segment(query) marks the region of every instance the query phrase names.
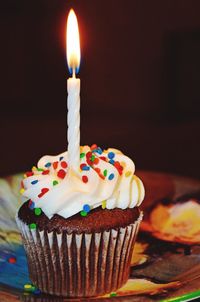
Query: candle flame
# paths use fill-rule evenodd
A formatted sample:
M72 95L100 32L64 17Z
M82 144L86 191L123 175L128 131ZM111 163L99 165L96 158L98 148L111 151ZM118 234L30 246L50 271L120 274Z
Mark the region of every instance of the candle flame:
M79 35L78 22L75 13L73 9L71 9L68 16L67 24L67 28L66 33L67 37L66 38L67 60L69 71L72 72L72 70L74 75L76 70L77 73L79 68L80 62L80 42Z

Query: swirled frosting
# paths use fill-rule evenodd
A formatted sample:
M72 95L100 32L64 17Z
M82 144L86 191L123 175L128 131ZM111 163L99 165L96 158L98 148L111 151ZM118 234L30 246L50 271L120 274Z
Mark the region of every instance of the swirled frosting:
M140 179L134 174L135 170L135 166L132 160L123 154L119 150L113 149L103 150L95 145L91 147L85 146L80 148L80 171L74 171L68 167L68 151L56 156L44 156L39 161L37 167L33 167L31 172L27 172L22 182L22 187L21 192L24 197L30 199L30 207L35 208L41 208L44 213L50 218L55 214L62 216L67 218L79 212L84 216L90 210L99 206L109 209L118 208L132 208L140 205L144 198L144 188Z

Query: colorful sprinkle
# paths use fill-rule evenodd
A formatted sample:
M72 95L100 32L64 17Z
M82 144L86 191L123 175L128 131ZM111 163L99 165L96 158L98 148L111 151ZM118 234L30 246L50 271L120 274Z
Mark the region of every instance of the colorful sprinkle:
M45 170L41 168L37 168L37 171L41 172Z
M44 170L42 173L42 175L47 175L51 172L48 170Z
M35 174L31 171L27 172L24 174L28 177L33 176Z
M95 170L98 174L101 172L100 168L97 167L93 169Z
M112 159L110 159L109 162L110 164L114 165L115 161Z
M59 159L59 161L62 161L64 158L62 155Z
M26 189L22 188L20 190L20 194L23 194L25 190Z
M99 147L95 144L94 143L91 147L91 150L97 149Z
M68 165L66 161L62 161L61 163L61 167L65 169L69 166Z
M125 174L125 177L128 177L133 174L132 173L131 171L127 171Z
M64 179L65 175L66 177L66 172L62 169L60 169L57 174L58 177L62 179Z
M84 211L88 213L91 209L90 205L86 204L83 206L83 211Z
M33 166L32 169L32 171L36 171L37 170L36 166Z
M35 203L31 200L29 200L28 206L32 211L35 207Z
M81 169L84 171L89 171L90 169L90 167L89 166L85 166Z
M103 152L101 148L99 146L96 152L100 154L100 156Z
M106 200L102 201L102 209L105 209L106 207Z
M93 162L94 162L95 166L96 165L99 163L99 159L97 158L95 158Z
M35 289L33 292L33 294L38 295L42 292L38 289Z
M49 162L45 164L45 167L48 168L51 166L51 163Z
M114 297L118 295L116 294L118 293L112 292L110 293L110 297Z
M56 180L53 181L53 186L57 185L58 183L58 181Z
M56 170L58 166L58 161L54 162L53 163L53 168Z
M41 192L38 196L40 198L50 190L47 188L43 188L42 187Z
M95 155L92 154L91 159L91 160L93 163L95 159Z
M40 216L42 212L41 208L36 208L35 207L34 212L36 216Z
M8 260L8 262L12 264L16 263L17 260L16 257L12 256L14 257L9 257Z
M35 184L38 183L38 180L35 180L30 183L33 185Z
M90 170L90 167L88 166L84 163L80 165L80 169L84 171L86 171Z
M106 168L103 172L103 174L106 178L107 175L107 171L108 172Z
M86 160L88 164L89 165L93 165L93 164L92 160L91 162L92 152L87 152L86 155Z
M85 183L89 182L88 181L88 177L85 175L82 176L82 181Z
M31 223L30 225L29 223L29 228L32 229L36 229L36 224L35 223Z
M32 285L30 284L25 284L24 287L24 289L29 291L30 290L32 289Z
M81 158L85 157L85 153L81 153L80 155L80 159Z
M107 161L107 158L104 156L102 156L99 158L105 161Z
M116 161L114 164L114 165L117 169L120 175L122 175L123 169L124 169L122 165L121 166L120 162Z
M112 173L111 173L108 178L110 180L112 180L113 179L115 175Z
M86 211L82 211L80 212L81 216L85 217L86 215L87 217L87 212Z
M108 158L111 159L113 159L115 157L115 153L113 152L109 152L108 154Z

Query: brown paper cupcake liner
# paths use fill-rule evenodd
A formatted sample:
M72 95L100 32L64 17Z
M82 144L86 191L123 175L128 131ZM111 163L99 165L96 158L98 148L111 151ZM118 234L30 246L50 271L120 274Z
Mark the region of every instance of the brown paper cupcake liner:
M68 234L65 232L59 234L54 231L49 233L46 231L32 230L17 217L16 221L21 232L24 245L27 256L30 278L34 285L36 285L42 292L67 297L87 297L101 295L114 291L122 286L127 280L129 276L129 271L131 258L134 244L143 215L141 212L139 218L133 223L123 228L113 229L98 233L84 234Z

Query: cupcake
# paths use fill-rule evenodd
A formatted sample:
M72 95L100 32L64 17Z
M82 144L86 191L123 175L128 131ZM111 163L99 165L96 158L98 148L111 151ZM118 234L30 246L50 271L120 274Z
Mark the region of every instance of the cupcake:
M63 153L57 156L44 156L39 161L37 167L33 167L31 172L27 172L22 182L21 192L24 201L16 216L16 220L21 233L28 261L29 272L31 281L43 292L68 297L88 297L106 294L119 288L128 280L130 263L135 240L142 217L142 213L138 208L144 197L144 188L140 179L134 174L135 170L134 162L115 148L102 151L101 147L93 146L80 147L80 170L75 172L68 167L68 152Z

